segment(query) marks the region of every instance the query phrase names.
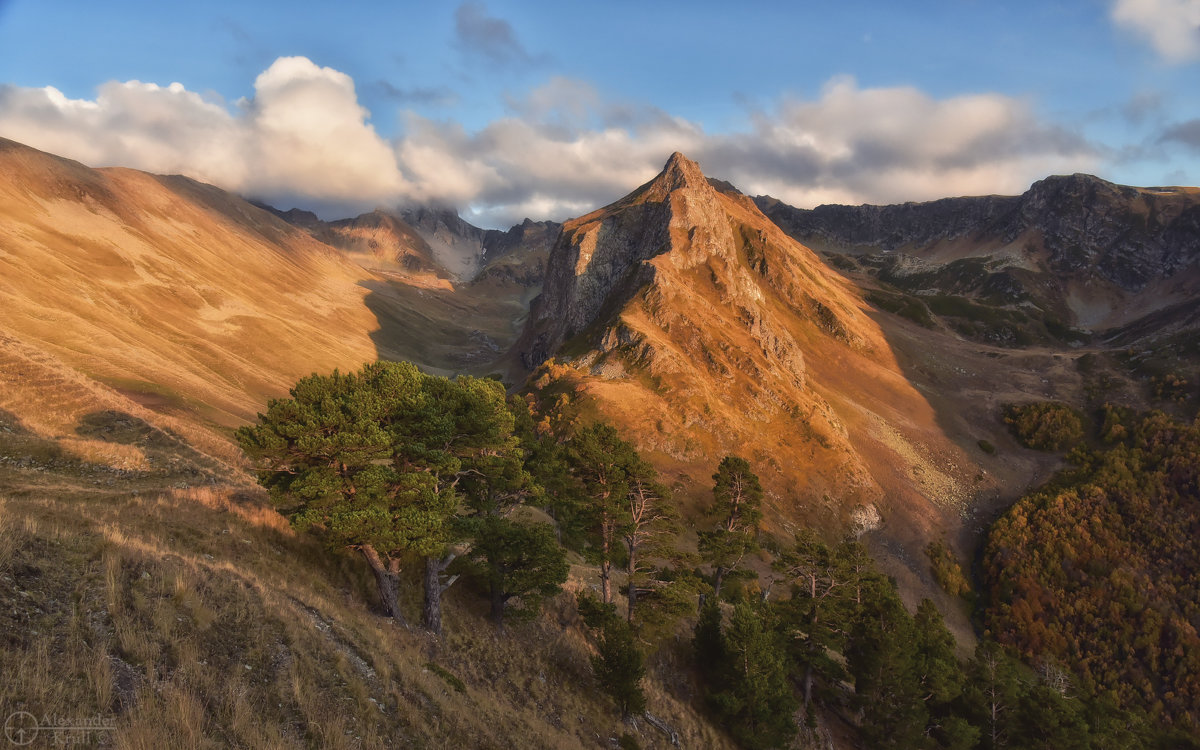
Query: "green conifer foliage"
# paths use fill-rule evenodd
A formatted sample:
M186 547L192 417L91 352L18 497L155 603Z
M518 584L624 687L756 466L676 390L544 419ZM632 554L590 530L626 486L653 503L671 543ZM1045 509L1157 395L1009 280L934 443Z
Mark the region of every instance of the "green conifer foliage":
M710 608L704 639L698 646L721 657L708 698L718 718L740 745L751 750L784 747L795 736L797 729L794 718L797 705L788 677L786 653L777 630L772 627L767 606L740 601L734 608L728 628L721 634L719 645L712 643L713 614Z
M719 464L717 472L713 475L714 485L713 489L714 501L707 514L714 520L714 528L699 533L699 550L704 560L714 567L713 581L714 595L719 597L725 575L736 568L747 554L757 548L756 532L761 516L762 489L758 478L746 460L735 456L726 456Z

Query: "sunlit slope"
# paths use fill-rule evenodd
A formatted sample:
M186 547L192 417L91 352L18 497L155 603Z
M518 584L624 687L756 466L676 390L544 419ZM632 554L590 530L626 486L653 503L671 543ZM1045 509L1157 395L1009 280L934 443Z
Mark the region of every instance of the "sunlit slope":
M82 418L100 411L116 411L151 420L165 415L201 430L211 427L220 443L225 429L245 421L299 377L310 372L353 367L376 358L377 317L364 301L373 277L326 246L234 196L182 177L159 177L124 169L95 170L6 141L0 141L0 406L30 429L46 436L80 436Z
M751 461L768 486L769 523L785 529L800 521L840 528L876 521L875 510L896 536L913 538L944 527L972 497L975 468L969 456L943 434L932 408L901 371L889 345L856 289L764 217L747 197L711 185L696 165L677 153L659 177L613 205L567 223L549 261L543 295L535 303L518 350L543 394L613 420L685 488L684 496L703 502L714 466L724 453L738 453Z

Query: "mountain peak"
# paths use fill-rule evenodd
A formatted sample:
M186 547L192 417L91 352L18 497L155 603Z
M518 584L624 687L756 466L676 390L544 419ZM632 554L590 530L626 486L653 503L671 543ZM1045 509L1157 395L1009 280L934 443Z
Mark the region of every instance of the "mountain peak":
M685 189L713 190L697 163L689 159L680 152L674 152L667 161L659 175L647 185L647 189L644 197L649 200L661 200L674 191Z

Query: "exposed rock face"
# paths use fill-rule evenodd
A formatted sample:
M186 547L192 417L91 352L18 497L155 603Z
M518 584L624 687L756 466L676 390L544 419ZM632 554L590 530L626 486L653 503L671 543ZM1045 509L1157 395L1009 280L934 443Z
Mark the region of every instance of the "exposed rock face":
M527 218L522 223L514 226L507 231L487 230L484 237L482 262L484 266L473 281L493 280L533 289L540 288L543 282L547 258L561 231L561 224L550 221L535 222Z
M456 279L468 280L475 276L483 265L485 231L466 222L454 210L416 207L400 210L399 215L430 247L434 259Z
M703 482L724 453L746 456L762 474L776 502L776 521L799 518L847 527L852 507L874 503L893 518L922 516L965 499L961 481L931 456L955 454L953 465L969 470L969 463L939 434L928 405L900 374L878 327L865 315L859 294L806 248L787 237L744 196L724 183L708 180L695 163L676 153L656 178L614 204L565 223L549 258L542 294L533 302L527 326L513 351L534 374L532 384L553 393L570 392L572 402L615 422L634 442L676 469L679 480L700 498L711 489ZM897 463L895 451L906 451L900 464L925 466L922 481L937 477L938 490L899 484L878 466Z
M759 281L739 258L739 250L751 252L760 277L768 275L769 267L761 253L765 233L729 215L727 203L740 204L740 210L752 209L746 200L723 196L710 184L696 164L677 152L670 158L660 175L618 203L566 223L549 259L543 294L534 301L522 359L529 368L535 367L570 338L588 329L605 313L612 314L641 290L651 303L673 293L671 282L654 283L664 266L677 275L708 264L710 281L725 303L737 306L764 348L780 353L786 348L797 370L803 369L796 346L782 343L757 306L764 300Z
M801 242L817 241L837 248L862 252L904 252L919 256L946 241L969 240L985 254L987 249L1021 243L1041 257L1050 271L1079 278L1094 277L1114 284L1126 291L1139 291L1155 280L1167 278L1200 258L1200 190L1179 188L1137 188L1116 185L1089 175L1078 174L1051 177L1036 182L1024 195L957 198L889 206L821 206L811 210L796 209L762 195L754 200L772 220Z

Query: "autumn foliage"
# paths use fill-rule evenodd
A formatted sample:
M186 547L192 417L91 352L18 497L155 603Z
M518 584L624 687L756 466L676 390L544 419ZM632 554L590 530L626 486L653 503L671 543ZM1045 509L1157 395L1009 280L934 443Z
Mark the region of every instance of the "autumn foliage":
M987 619L994 634L1032 660L1051 658L1070 666L1089 688L1123 706L1146 711L1152 719L1194 732L1200 724L1200 578L1200 548L1195 543L1200 527L1200 423L1184 424L1157 412L1107 432L1126 437L1108 450L1078 456L1078 464L1044 489L1021 500L995 524L986 548L984 569L991 602Z

